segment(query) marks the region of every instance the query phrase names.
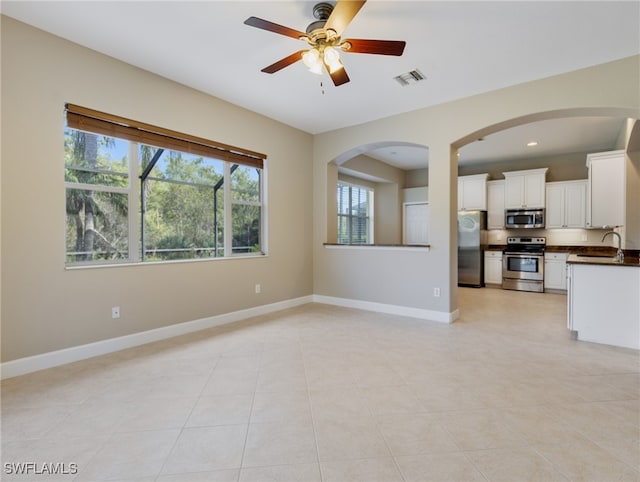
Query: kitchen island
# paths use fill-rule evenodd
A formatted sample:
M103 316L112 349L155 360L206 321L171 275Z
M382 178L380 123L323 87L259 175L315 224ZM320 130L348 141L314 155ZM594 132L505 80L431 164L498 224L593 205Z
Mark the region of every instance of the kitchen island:
M568 328L576 333L579 340L636 349L640 349L640 264L636 256L628 256L623 263L617 263L614 257L599 255L572 254L567 258L568 302Z

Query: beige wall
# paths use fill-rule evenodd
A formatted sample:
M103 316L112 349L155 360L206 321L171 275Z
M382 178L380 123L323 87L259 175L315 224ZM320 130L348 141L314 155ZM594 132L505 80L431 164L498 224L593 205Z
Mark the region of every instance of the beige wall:
M569 115L613 115L640 118L639 56L323 134L312 136L97 53L2 17L2 192L1 285L2 361L10 360L307 295L312 293L414 308L454 316L457 309L456 205L458 167L454 151L468 142L501 129L533 121ZM268 257L94 269L64 270L63 104L67 101L268 154ZM324 248L323 243L335 236L335 221L329 222L327 213L335 213L336 158L358 146L376 143L383 139L429 146L430 251L351 252ZM115 305L121 306L122 318L112 321L109 310ZM262 283L262 294L254 295L254 283ZM433 297L434 287L441 288L441 297Z
M640 118L640 56L629 58L456 101L322 134L314 138L314 293L321 295L408 306L435 313L457 315L457 240L456 217L458 165L455 154L456 150L480 137L508 128L540 120L563 117L595 115ZM350 260L349 272L361 273L363 268L368 276L349 276L344 268L345 256L338 250L324 248L322 244L326 239L326 200L327 164L359 146L374 144L382 139L428 146L429 150L430 252L381 255L377 252L362 253L357 262ZM440 297L435 296L434 289L440 288Z
M630 121L627 124L624 146L627 152L626 167L626 221L624 229L626 249L640 249L640 120Z
M504 179L503 172L548 167L546 179L547 182L587 179L588 175L588 170L586 166L586 152L582 153L574 153L557 156L549 156L513 161L506 161L474 164L470 166L460 166L458 172L460 176L485 173L489 173L489 180Z
M428 185L428 168L424 168L420 169L416 169L410 170L405 171L405 188L423 187Z
M364 155L359 155L341 164L340 167L352 170L365 175L365 178L376 178L381 181L395 182L402 184L404 181L404 171L388 164Z
M377 244L400 244L402 241L402 190L399 184L390 182L386 183L378 183L376 187L374 201L375 216L374 231L374 242Z
M504 179L503 172L516 170L533 169L545 167L549 167L546 180L550 182L583 179L587 179L588 171L586 165L586 159L587 151L562 155L546 156L528 159L491 162L483 162L467 166L459 166L458 171L459 176L489 173L489 180ZM407 171L405 178L406 187L413 187L426 186L428 181L428 169ZM619 149L615 145L610 150Z
M65 348L312 294L312 198L312 137L305 133L32 28L2 16L2 326L2 362ZM267 154L268 257L90 269L64 270L65 219L65 196L63 182L63 109L66 101ZM111 306L121 306L121 319L111 320ZM262 284L262 294L254 294L254 283Z

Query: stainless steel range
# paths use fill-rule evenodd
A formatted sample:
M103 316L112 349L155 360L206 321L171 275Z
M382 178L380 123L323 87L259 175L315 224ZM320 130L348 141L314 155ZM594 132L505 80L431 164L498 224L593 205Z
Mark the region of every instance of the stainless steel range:
M546 243L546 238L542 237L507 237L507 245L503 252L503 281L502 285L503 289L538 292L544 292L544 251Z

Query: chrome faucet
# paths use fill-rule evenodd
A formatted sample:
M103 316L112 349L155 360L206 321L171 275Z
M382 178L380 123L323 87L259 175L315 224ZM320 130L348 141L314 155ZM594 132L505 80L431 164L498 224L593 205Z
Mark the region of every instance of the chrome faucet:
M624 255L621 246L621 242L622 242L620 234L614 231L609 231L604 234L602 238L601 242L604 242L606 236L610 234L615 235L618 237L618 247L616 255L616 262L621 263L625 262L624 261Z

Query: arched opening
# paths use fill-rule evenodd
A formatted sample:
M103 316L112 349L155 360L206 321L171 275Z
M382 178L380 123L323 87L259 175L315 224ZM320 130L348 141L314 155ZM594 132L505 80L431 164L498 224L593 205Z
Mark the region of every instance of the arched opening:
M535 113L507 120L484 127L468 134L452 143L452 147L458 150L471 143L495 133L516 127L541 121L568 118L595 117L606 117L624 119L632 118L637 119L640 115L637 109L612 107L591 107L589 108L580 108L557 110Z
M555 202L561 198L549 196L549 189L559 193L563 185L574 183L574 187L582 183L586 191L588 172L586 154L619 150L633 151L636 138L633 131L638 131L638 111L633 109L609 108L581 108L537 113L512 119L482 128L452 143L452 150L457 154L459 187L463 178L479 175L487 175L487 219L486 246L497 251L503 247L508 237L527 236L544 237L548 246L566 248L596 245L601 245L603 230L589 229L587 224L560 225L551 219L551 214L559 212ZM500 192L499 184L505 182L504 172L515 171L532 172L537 169L546 169L543 197L546 191L545 215L546 219L545 228L521 230L508 228L504 224L504 209L510 206L503 204L501 210L492 207L492 192ZM482 275L488 283L499 283L500 270L495 267L490 268L493 275L487 272L487 265ZM632 223L627 223L626 235L628 239L640 238L640 230ZM629 154L630 162L638 162ZM549 278L545 276L545 289Z
M327 242L345 244L419 245L428 243L428 146L399 141L382 141L355 147L343 153L327 165ZM408 208L415 219L413 224L407 225L405 212ZM414 216L419 212L421 216Z

